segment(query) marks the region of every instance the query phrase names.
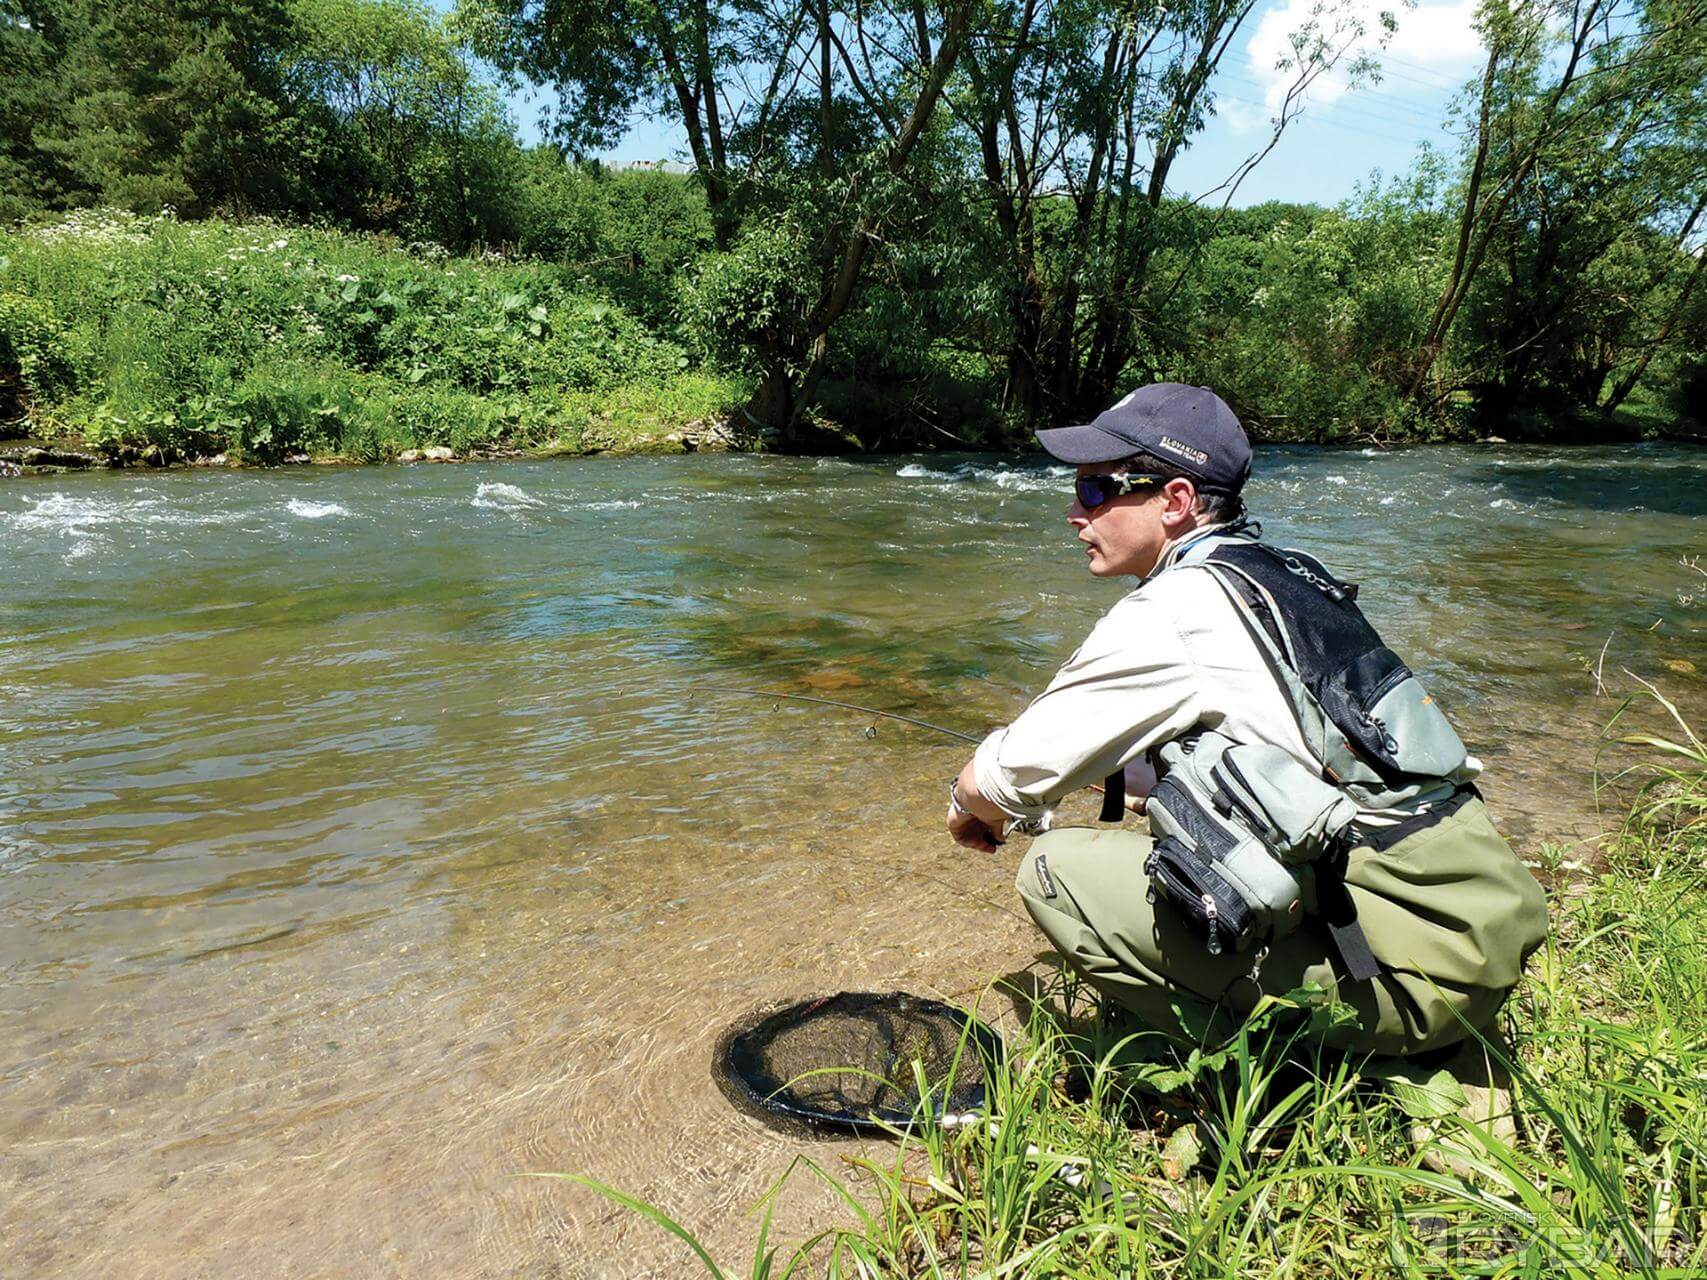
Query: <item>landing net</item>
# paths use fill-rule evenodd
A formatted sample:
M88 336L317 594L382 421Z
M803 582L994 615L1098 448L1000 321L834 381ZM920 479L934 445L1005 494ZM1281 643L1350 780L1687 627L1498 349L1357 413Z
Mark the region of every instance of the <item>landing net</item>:
M809 1125L857 1131L907 1125L920 1110L919 1063L929 1096L929 1110L937 1116L982 1111L990 1069L1001 1060L1003 1045L996 1033L961 1009L902 993L844 993L799 1003L764 1016L756 1023L728 1034L720 1047L719 1068L727 1091L739 1102Z

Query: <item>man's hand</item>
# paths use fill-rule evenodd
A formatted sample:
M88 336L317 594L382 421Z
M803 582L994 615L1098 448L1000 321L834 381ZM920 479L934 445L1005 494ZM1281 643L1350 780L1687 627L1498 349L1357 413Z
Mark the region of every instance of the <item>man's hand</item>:
M986 853L993 852L1003 844L1006 815L984 798L977 788L971 767L969 763L950 787L950 800L947 817L947 828L952 838L960 845Z
M961 846L987 853L995 852L1004 842L999 833L983 820L972 814L956 810L951 806L948 813L947 826L951 837Z

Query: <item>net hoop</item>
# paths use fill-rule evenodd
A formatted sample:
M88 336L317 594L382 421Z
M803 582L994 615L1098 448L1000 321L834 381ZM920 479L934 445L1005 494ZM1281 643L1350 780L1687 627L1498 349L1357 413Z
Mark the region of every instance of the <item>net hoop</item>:
M722 1035L717 1048L715 1074L725 1093L741 1108L768 1121L777 1119L821 1131L866 1134L911 1126L921 1112L914 1062L924 1063L931 1113L936 1117L985 1111L987 1075L1004 1059L1005 1047L999 1034L961 1008L901 992L842 992L759 1011ZM845 1052L829 1049L785 1075L775 1062L775 1047L789 1035L812 1034L814 1023L847 1030Z

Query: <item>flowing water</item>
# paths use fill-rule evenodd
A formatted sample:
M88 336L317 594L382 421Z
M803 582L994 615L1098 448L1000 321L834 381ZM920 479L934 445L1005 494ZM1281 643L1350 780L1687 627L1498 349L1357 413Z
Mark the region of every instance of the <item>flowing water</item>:
M1038 944L1010 889L1014 847L993 859L957 850L942 833L943 787L967 748L937 734L845 711L708 692L722 684L855 701L976 733L1012 715L1123 588L1090 579L1064 522L1065 471L968 457L845 461L702 456L432 467L30 477L0 489L0 1274L8 1276L461 1275L605 1277L683 1274L686 1255L658 1230L548 1171L589 1174L657 1201L734 1259L755 1231L752 1204L802 1150L831 1161L853 1149L780 1134L729 1108L710 1075L715 1037L759 1005L835 989L896 988L972 1002L994 978L1039 969ZM1597 736L1631 670L1700 712L1707 617L1707 456L1678 447L1264 453L1251 497L1270 529L1363 582L1365 608L1425 677L1488 766L1489 803L1524 849L1598 831L1589 789ZM802 1231L837 1219L828 1194L799 1179L780 1200L779 1230Z

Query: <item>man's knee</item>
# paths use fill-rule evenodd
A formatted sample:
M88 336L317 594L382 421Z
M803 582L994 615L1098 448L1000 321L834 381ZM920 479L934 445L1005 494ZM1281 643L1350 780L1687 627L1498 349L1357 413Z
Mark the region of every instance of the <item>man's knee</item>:
M1018 867L1014 884L1024 899L1080 915L1079 902L1096 901L1109 892L1144 892L1143 864L1152 842L1148 837L1132 830L1057 827L1034 840Z

